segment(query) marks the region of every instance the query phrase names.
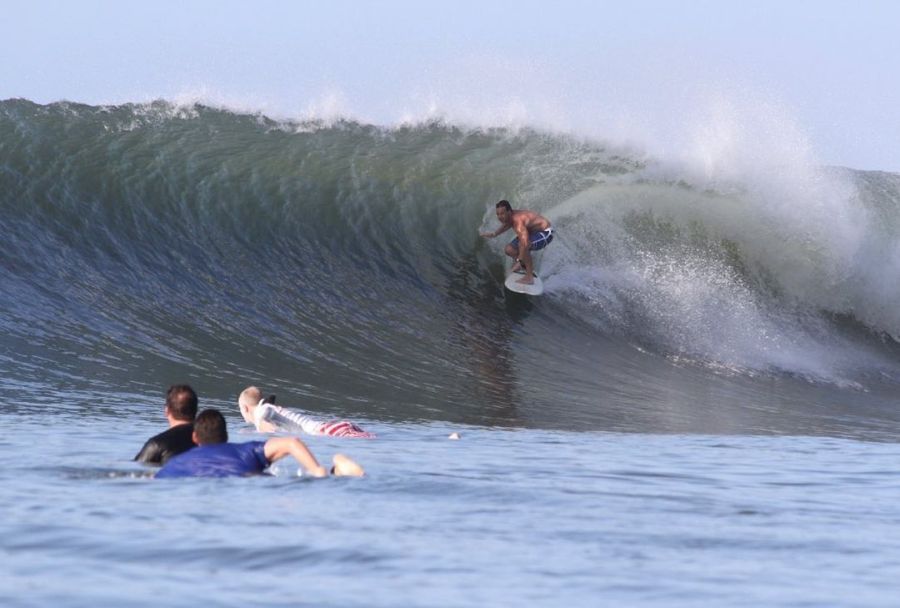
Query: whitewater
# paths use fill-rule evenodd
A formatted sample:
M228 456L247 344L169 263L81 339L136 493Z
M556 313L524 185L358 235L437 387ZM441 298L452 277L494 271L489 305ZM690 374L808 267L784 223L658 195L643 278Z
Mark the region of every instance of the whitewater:
M0 100L0 428L6 521L0 528L7 572L0 593L4 605L191 603L204 596L218 603L356 605L602 604L891 605L886 593L900 569L889 533L900 517L894 504L900 372L900 287L900 175L819 165L785 124L762 134L728 114L712 118L678 154L656 155L629 144L536 126L471 124L436 117L378 126L350 116L289 119L201 104L164 101L102 106ZM239 419L235 396L249 383L278 394L278 403L326 416L352 419L379 436L371 443L309 437L314 452L348 451L370 471L365 480L310 482L281 465L273 478L161 485L130 459L147 437L163 429L162 397L168 384L192 383L205 405L222 408L239 441L259 437ZM504 239L484 240L500 198L550 218L556 237L539 259L546 293L537 299L504 292ZM220 584L197 589L193 568ZM246 569L258 577L241 587L232 578Z

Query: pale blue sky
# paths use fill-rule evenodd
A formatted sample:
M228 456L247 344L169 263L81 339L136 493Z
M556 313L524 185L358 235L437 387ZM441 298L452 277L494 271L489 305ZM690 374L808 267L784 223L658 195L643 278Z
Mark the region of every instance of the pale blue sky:
M23 97L44 103L64 98L89 103L144 101L156 98L209 101L284 117L343 114L384 124L436 115L465 122L528 124L643 145L664 155L696 141L697 131L717 120L717 132L736 128L746 140L759 131L771 139L786 131L792 147L807 142L816 161L859 168L900 171L900 2L690 2L468 1L436 3L407 1L249 2L219 1L172 2L3 0L0 27L0 98Z

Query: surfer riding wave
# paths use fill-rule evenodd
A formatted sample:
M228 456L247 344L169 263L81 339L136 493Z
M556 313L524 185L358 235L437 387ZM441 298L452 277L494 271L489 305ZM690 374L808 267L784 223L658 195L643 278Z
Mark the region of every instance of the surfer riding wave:
M505 248L505 254L514 259L512 271L517 272L524 270L524 276L516 282L523 284L530 285L534 283L534 273L533 260L530 252L542 249L553 240L553 230L548 219L533 211L527 210L513 210L508 200L501 200L496 205L496 215L502 226L493 232L481 232L481 236L487 238L493 238L512 228L517 235Z

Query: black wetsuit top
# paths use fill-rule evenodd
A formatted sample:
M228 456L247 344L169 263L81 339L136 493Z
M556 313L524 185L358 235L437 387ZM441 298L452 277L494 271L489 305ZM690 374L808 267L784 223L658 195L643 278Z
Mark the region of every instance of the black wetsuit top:
M192 437L193 424L188 423L175 426L149 439L134 459L145 464L160 465L165 464L169 458L195 447Z

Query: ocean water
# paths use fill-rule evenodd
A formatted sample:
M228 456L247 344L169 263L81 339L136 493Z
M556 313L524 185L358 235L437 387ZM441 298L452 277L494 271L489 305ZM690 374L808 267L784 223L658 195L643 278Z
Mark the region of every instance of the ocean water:
M900 268L900 175L817 166L785 155L697 164L639 154L592 140L523 128L473 128L436 121L382 128L353 121L293 122L209 107L163 103L103 106L0 101L0 297L0 604L6 606L159 605L472 606L495 605L893 605L900 567L897 392L900 370L897 272ZM279 462L270 478L164 481L130 460L146 438L162 430L164 389L182 381L194 385L204 406L223 409L235 441L260 438L240 421L235 396L251 382L316 416L351 418L379 435L372 441L305 438L321 460L341 450L366 466L366 478L314 480L298 477L293 461ZM558 234L539 261L547 292L537 300L503 293L503 239L481 240L477 230L494 226L493 203L501 197L549 216Z

